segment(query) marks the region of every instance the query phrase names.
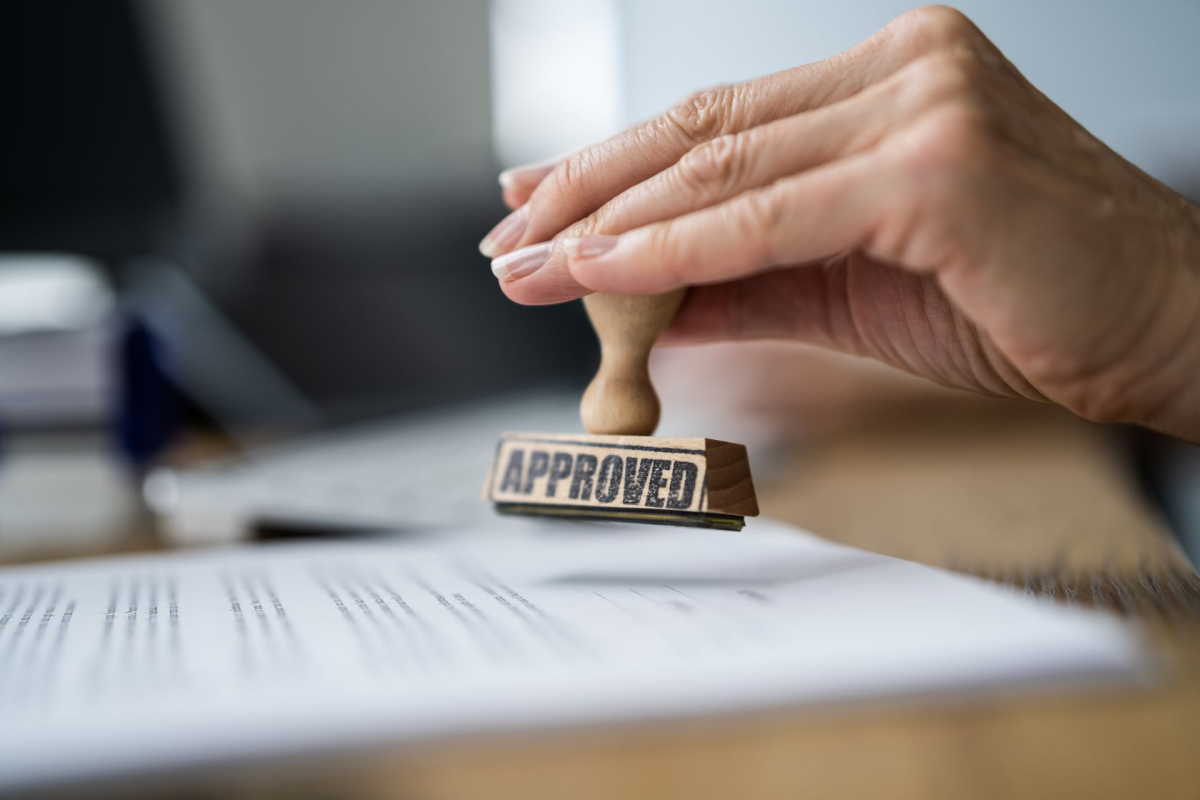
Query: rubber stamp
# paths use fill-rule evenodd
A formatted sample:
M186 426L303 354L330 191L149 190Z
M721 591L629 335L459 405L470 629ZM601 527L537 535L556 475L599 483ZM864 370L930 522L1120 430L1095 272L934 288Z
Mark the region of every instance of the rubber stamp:
M648 361L651 349L678 309L686 289L656 296L590 295L583 301L602 348L599 371L583 395L580 415L587 434L509 432L501 435L483 493L503 513L614 520L740 530L746 516L757 516L758 508L745 446L707 438L653 437L662 409L649 375Z

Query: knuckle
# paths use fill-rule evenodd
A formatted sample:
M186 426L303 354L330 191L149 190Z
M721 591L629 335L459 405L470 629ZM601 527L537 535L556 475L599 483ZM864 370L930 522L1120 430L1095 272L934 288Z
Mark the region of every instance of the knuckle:
M586 192L587 176L595 159L588 150L575 154L566 159L554 169L549 178L549 184L556 197L570 197Z
M897 22L904 33L915 40L920 49L930 51L950 46L976 42L981 36L979 30L965 14L957 9L943 5L926 5L913 10L902 16Z
M978 109L981 114L990 106L996 93L988 67L973 52L963 49L934 52L920 57L907 65L891 79L890 89L895 94L897 103L911 114L922 114L952 106Z
M575 163L575 156L567 159L552 171L549 186L556 196L567 196L573 194L581 179L581 170Z
M961 49L939 51L919 58L906 68L903 80L908 90L915 94L923 105L930 106L956 99L973 97L984 78L980 62L969 51Z
M973 41L980 31L963 12L950 6L935 4L917 9L918 24L933 42L945 45Z
M701 91L691 96L668 111L666 115L666 121L680 131L687 141L698 144L712 139L724 132L734 104L734 90L726 87Z
M745 155L744 138L739 134L725 134L709 141L688 152L680 161L679 172L681 179L694 190L702 194L719 193L738 184L745 171Z

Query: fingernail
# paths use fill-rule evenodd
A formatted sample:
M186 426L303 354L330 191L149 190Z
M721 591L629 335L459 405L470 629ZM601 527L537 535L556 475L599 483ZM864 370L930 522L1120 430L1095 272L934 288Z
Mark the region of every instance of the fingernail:
M529 213L528 206L522 206L508 215L489 232L480 243L479 249L482 254L489 257L493 257L510 249L518 242L524 233L528 223Z
M501 186L506 189L511 189L536 185L555 168L560 159L556 159L551 161L514 167L503 171L499 174L498 179Z
M551 248L551 242L546 242L525 247L494 259L491 263L492 270L495 276L502 280L514 280L528 275L534 272L544 265L549 256Z
M595 235L591 236L573 237L563 239L564 249L571 258L594 258L609 252L618 244L620 237L615 235Z

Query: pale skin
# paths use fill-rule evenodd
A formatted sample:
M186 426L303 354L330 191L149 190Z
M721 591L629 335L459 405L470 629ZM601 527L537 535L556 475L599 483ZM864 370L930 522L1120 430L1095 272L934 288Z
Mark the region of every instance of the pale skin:
M524 304L559 303L594 292L645 294L692 287L664 341L680 343L738 339L793 339L875 359L950 386L996 395L1057 403L1092 421L1136 423L1200 443L1200 209L1112 152L1030 84L974 25L956 10L934 6L910 11L865 42L828 60L695 95L662 115L555 163L508 171L500 178L512 213L482 243L507 297Z

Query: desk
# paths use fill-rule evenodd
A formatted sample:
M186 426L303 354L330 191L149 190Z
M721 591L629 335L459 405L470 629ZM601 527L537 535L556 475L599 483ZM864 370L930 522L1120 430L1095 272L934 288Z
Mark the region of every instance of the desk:
M1021 691L948 704L911 701L586 731L468 740L230 772L197 791L237 797L604 798L689 796L723 798L776 797L1026 798L1031 796L1200 798L1200 581L1134 487L1106 432L1049 408L1016 403L956 399L911 405L903 415L816 439L760 489L763 511L855 546L980 575L1034 592L1114 608L1146 619L1147 633L1161 650L1166 674L1155 685L1116 692L1082 689L1065 693Z

